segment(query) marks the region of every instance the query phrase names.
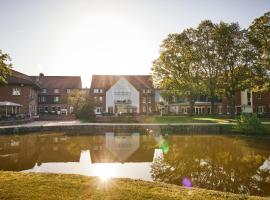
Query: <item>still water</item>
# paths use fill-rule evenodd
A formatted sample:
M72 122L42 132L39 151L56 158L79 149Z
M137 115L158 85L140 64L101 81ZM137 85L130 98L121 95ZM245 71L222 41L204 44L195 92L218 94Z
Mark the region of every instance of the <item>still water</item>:
M101 135L73 135L55 132L44 134L30 134L18 136L0 136L0 170L6 170L30 172L39 172L62 173L80 174L90 176L98 176L103 180L113 177L138 179L171 183L188 187L198 187L230 192L266 196L270 196L270 138L262 138L231 136L201 135L180 135L158 136L151 134L107 132Z

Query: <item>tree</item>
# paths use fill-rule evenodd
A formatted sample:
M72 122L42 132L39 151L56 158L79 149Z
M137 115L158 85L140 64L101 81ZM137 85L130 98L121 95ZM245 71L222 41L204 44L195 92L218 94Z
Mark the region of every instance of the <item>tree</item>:
M255 58L255 64L257 75L257 85L262 86L260 85L266 86L269 90L270 86L270 81L269 77L270 67L270 12L269 12L267 13L266 13L262 16L254 20L248 30L248 36L251 44L253 45L255 53L254 60Z
M2 50L0 50L0 85L8 83L7 82L7 77L11 75L11 70L10 70L12 65L11 64L11 59L9 55L2 52Z
M78 109L76 113L77 118L78 118L85 121L91 121L91 122L95 121L95 116L93 102L91 97L89 96L87 96L84 103L81 108Z
M254 77L252 70L253 65L252 60L251 52L250 50L246 32L245 30L241 30L238 23L233 23L229 24L222 22L217 25L215 36L215 40L217 47L218 60L217 65L221 69L221 73L218 80L218 86L222 94L227 98L229 105L229 110L232 117L235 115L235 96L236 92L242 91L246 89L250 89L252 86L252 80Z
M179 34L170 34L163 42L161 46L160 55L158 59L153 62L152 73L154 83L157 87L166 89L169 93L181 95L187 98L189 102L190 106L189 112L192 116L193 112L194 104L196 100L203 90L202 79L199 69L195 62L196 58L194 52L195 47L192 38L196 37L195 36L195 29L188 29Z
M71 91L67 97L67 99L63 99L64 102L68 104L68 105L73 107L74 110L72 111L76 114L83 106L86 100L88 94L84 91L78 90L74 90L72 91Z
M217 95L217 85L221 70L220 69L220 65L217 64L218 60L218 56L216 52L215 34L216 26L217 25L213 24L210 20L205 20L200 23L196 30L195 45L196 49L195 50L195 54L197 58L197 66L198 66L205 85L206 90L207 94L210 98L211 104L211 113L214 114L215 112L215 103Z

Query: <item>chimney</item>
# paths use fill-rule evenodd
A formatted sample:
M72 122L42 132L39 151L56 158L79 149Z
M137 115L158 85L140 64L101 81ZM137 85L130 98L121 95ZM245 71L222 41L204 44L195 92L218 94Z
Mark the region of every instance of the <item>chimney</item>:
M44 75L45 74L41 73L39 75L40 78L44 77Z

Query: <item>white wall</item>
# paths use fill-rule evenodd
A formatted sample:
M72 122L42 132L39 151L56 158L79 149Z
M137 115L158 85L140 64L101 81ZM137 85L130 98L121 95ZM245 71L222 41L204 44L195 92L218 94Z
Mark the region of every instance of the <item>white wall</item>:
M241 100L242 112L249 113L253 112L252 108L253 106L252 91L251 93L251 97L250 102L251 100L251 104L249 107L248 103L247 94L247 90L243 91L241 91Z
M113 107L114 109L114 101L117 100L128 100L128 99L132 101L132 106L136 106L137 108L137 114L139 111L140 101L140 97L139 92L133 85L124 78L120 78L106 93L106 112L108 112L108 107ZM118 93L121 92L121 94Z

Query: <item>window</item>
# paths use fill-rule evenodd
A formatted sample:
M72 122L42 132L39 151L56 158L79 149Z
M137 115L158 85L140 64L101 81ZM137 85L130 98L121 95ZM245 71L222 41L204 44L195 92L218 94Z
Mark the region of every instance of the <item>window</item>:
M47 89L45 88L43 88L41 92L42 93L44 94L47 93Z
M95 104L97 101L97 97L95 95L94 100Z
M103 89L95 88L94 91L94 93L103 93Z
M258 99L262 100L260 99L262 99L262 94L260 93L258 93Z
M108 113L113 113L113 107L108 107Z
M143 97L143 103L146 103L146 97Z
M67 89L66 91L68 94L71 93L71 89Z
M247 104L250 105L251 105L251 92L249 90L247 93Z
M59 89L55 88L57 89L54 89L54 93L59 93Z
M102 110L102 108L100 107L96 107L95 111L97 115L98 114L101 114Z
M99 101L103 102L101 101L103 101L103 97L101 95L99 98Z
M257 109L257 113L266 113L266 106L258 106Z
M21 89L16 87L17 88L12 88L12 95L17 96L21 95Z
M54 103L55 102L59 102L59 97L57 96L53 98Z
M146 106L143 106L143 112L146 112Z
M148 103L151 103L151 97L148 98Z
M150 94L151 93L151 89L147 88L148 89L143 89L142 91L143 93L147 93Z
M41 96L41 102L46 102L46 96Z

